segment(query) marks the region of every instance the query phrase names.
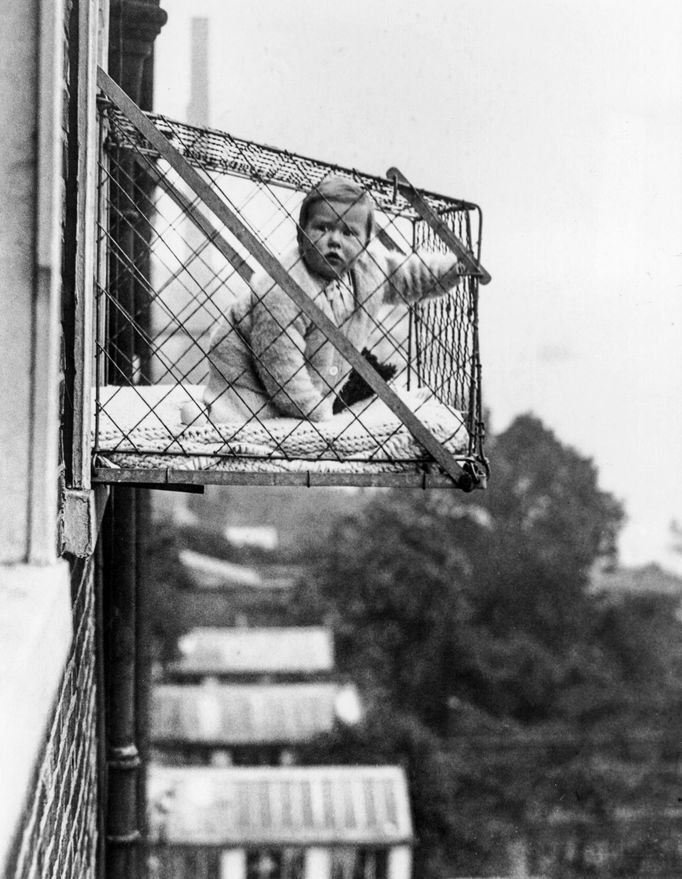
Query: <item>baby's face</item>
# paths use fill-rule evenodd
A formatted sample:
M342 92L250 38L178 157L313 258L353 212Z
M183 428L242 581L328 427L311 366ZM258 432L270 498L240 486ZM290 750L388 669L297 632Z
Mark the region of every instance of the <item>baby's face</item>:
M328 280L341 277L367 245L369 219L367 205L319 201L313 205L301 238L301 252L308 269Z

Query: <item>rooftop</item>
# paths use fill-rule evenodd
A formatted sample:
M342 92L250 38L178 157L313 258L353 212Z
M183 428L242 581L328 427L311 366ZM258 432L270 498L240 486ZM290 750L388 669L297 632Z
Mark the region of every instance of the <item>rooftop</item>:
M202 685L159 685L152 694L151 738L154 743L179 743L220 746L283 744L294 744L308 741L317 735L332 730L337 716L336 701L347 690L334 682L268 685L228 684Z
M182 549L179 554L180 561L191 576L196 586L201 589L211 590L233 590L246 589L256 591L291 589L305 569L299 565L275 564L259 564L257 568L249 565L239 564L187 549Z
M332 671L334 667L333 635L330 629L323 627L293 627L235 628L197 627L180 639L179 645L182 657L170 665L170 670L178 676L206 675L319 673Z
M230 562L184 548L179 554L180 561L197 579L203 588L248 587L260 587L263 581L257 570L251 567Z
M653 563L639 567L625 567L608 570L597 570L593 573L591 586L594 591L618 591L626 593L643 593L648 592L682 596L682 578Z
M412 841L412 830L406 779L403 768L392 766L258 767L169 767L152 765L149 769L150 841L182 845L327 845L335 843L389 846Z

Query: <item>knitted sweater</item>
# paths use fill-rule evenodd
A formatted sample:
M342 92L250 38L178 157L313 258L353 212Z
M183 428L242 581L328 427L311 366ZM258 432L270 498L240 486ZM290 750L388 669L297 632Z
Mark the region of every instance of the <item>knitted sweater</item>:
M206 402L212 404L225 399L243 415L262 418L288 416L320 421L330 417L335 390L346 380L351 368L324 334L268 275L261 273L254 276L249 294L234 302L226 318L215 331L211 340L209 382L204 395ZM360 351L380 324L380 316L386 305L405 304L440 295L446 291L438 283L446 275L451 287L457 279L451 276L457 260L452 256L426 255L397 256L378 246L369 246L355 262L350 272L341 280L329 282L309 272L297 249L287 254L283 262L292 278Z

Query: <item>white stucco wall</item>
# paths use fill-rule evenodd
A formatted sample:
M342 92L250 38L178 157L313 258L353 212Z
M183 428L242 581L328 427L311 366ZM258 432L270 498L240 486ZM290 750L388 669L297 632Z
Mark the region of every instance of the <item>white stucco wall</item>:
M3 494L3 514L0 518L0 562L25 561L28 551L29 519L28 490L30 469L31 403L34 295L36 279L35 236L37 150L36 146L37 118L36 106L38 76L37 59L38 5L34 0L28 2L3 4L0 28L0 101L3 123L0 127L0 200L4 219L0 227L0 312L3 316L0 327L0 482Z
M0 201L4 218L0 230L0 361L0 483L3 493L3 514L0 518L0 563L52 564L56 558L57 476L59 396L60 294L63 173L62 109L64 82L64 13L62 0L32 0L3 4L0 22L0 99L3 123L0 127Z

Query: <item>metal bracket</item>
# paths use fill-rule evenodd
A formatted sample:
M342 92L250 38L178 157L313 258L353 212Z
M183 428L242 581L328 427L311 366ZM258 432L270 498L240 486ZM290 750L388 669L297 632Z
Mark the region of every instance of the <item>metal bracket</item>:
M67 489L65 493L63 513L63 535L64 551L79 558L85 558L93 554L96 541L96 519L94 499L94 490L85 490Z
M94 553L102 517L108 496L108 488L103 491L99 485L96 489L84 490L66 488L64 495L64 502L62 514L63 529L62 533L63 551L79 558L88 558Z

